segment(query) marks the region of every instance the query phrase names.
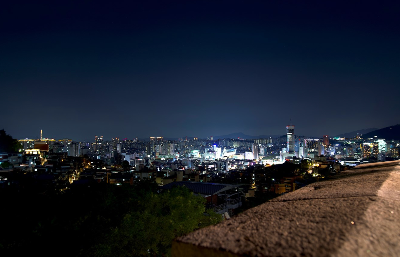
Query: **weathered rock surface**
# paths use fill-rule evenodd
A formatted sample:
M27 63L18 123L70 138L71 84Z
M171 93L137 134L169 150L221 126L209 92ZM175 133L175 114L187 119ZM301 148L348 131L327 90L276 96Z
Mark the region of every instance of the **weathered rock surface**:
M174 241L171 254L176 257L181 256L400 256L400 247L398 241L400 237L400 167L398 161L375 164L363 165L355 169L343 172L334 179L311 184L294 192L281 196L261 205L246 211L234 218L223 222L215 226L211 226L191 233Z

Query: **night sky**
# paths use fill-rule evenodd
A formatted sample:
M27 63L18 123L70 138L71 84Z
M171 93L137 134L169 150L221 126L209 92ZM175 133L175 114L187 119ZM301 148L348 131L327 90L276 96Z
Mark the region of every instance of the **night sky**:
M1 101L0 128L15 138L38 138L42 128L44 137L80 140L93 140L95 136L129 138L155 136L173 137L195 136L201 138L239 132L251 135L283 135L289 122L296 126L295 134L312 136L333 135L373 127L380 128L400 123L400 1L354 1L350 3L338 1L147 1L70 1L9 1L0 5L0 71Z

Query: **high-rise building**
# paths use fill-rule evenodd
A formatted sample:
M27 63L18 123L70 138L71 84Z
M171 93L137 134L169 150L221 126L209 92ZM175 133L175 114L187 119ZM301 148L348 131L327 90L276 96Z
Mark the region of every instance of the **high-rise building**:
M323 138L323 145L326 147L328 147L330 143L329 144L329 139L328 135L324 135Z
M102 147L103 140L103 136L97 137L99 136L95 136L95 142L93 146L94 150L93 148L94 152L99 153Z
M70 156L79 157L81 154L81 146L79 142L70 142L67 146L67 150L68 156Z
M160 153L160 145L161 145L163 141L163 137L150 137L150 140L148 144L147 150L147 154L154 157Z
M320 139L316 139L308 138L309 139L304 139L304 146L306 149L307 157L312 158L313 158L316 156L321 155L322 150L321 146L320 148L321 143Z
M379 154L386 153L387 149L387 144L385 140L386 139L378 139L375 141L378 145L378 150Z
M371 156L372 151L373 153L373 144L369 142L364 142L362 146L363 152L363 158L370 158Z
M254 158L254 159L258 160L259 156L259 151L260 149L259 144L253 143L252 146L252 151Z
M294 139L294 125L288 125L287 127L286 125L287 135L287 152L290 154L294 154L294 148L295 144Z

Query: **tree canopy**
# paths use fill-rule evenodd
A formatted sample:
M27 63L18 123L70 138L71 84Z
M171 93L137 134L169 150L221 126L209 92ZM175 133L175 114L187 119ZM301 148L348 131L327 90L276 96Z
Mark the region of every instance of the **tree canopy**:
M181 236L203 226L217 223L221 220L221 215L215 214L205 216L204 198L193 194L187 188L181 187L176 187L168 191L160 194L150 193L140 200L137 207L138 209L125 214L120 225L111 231L102 243L96 245L91 253L95 256L141 256L154 255L159 256L169 254L172 241L176 237Z
M30 194L11 197L5 197L4 206L9 206L0 213L0 219L7 220L7 224L3 225L0 237L0 252L5 256L18 256L27 255L54 256L165 256L169 255L173 239L199 228L209 225L218 223L222 217L211 210L206 210L204 198L194 194L184 187L176 187L160 193L156 183L149 181L140 181L132 186L126 185L120 187L107 184L96 184L84 187L72 188L64 194L47 196Z
M5 130L3 129L1 130L0 131L0 152L7 152L5 153L14 152L18 152L18 150L22 148L18 141L18 140L12 138L10 135L6 134Z

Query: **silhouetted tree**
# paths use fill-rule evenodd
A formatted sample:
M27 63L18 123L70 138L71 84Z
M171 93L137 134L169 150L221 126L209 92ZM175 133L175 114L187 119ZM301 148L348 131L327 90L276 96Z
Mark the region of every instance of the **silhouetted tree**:
M14 139L9 135L8 136L3 128L1 131L0 129L0 152L8 152L6 153L13 152L18 152L22 147L18 140Z
M128 212L124 217L120 225L112 230L110 234L106 236L104 241L94 247L90 254L94 256L162 256L169 255L170 250L173 239L190 232L198 228L217 223L221 220L221 216L210 210L207 211L205 216L205 198L195 195L184 187L175 187L170 190L160 194L150 193L139 199L137 210Z
M15 256L89 256L164 256L169 254L172 240L176 237L205 226L218 223L222 217L211 210L206 211L203 197L195 195L186 188L178 187L158 194L159 188L155 182L148 180L142 180L130 185L117 186L104 183L96 183L74 187L62 194L33 194L31 191L11 197L0 190L0 197L7 208L3 208L0 212L0 220L8 220L1 226L0 241L0 252L2 257ZM44 241L47 247L42 247Z
M124 160L122 163L122 167L124 171L129 171L130 169L130 165L128 161Z

